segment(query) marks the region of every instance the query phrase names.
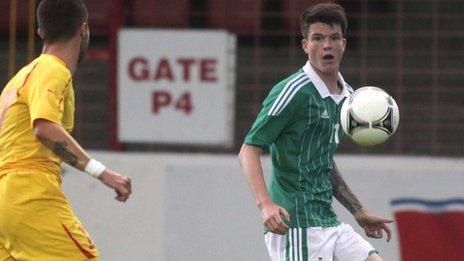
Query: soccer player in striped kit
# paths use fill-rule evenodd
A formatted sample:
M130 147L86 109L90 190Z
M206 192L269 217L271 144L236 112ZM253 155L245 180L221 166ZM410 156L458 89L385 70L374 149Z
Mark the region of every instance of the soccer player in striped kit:
M353 214L358 223L369 237L382 238L384 229L388 241L392 235L386 224L392 220L368 213L344 181L333 159L334 152L344 134L340 127L339 113L343 101L353 91L340 74L339 67L346 45L345 33L347 22L344 10L341 6L331 3L323 3L312 6L301 15L300 22L303 37L302 46L308 57L307 63L299 70L273 87L263 104L262 108L246 138L239 154L239 160L250 188L260 210L263 223L266 229L265 240L271 260L277 261L330 260L351 261L370 260L382 260L376 250L347 224L340 223L331 205L333 196ZM260 156L263 147L269 147L273 166L268 190L264 180L260 160Z

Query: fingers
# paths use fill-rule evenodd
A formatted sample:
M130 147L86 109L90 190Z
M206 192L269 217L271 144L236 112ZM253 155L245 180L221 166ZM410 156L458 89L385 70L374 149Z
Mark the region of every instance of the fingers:
M285 235L287 232L289 228L287 224L282 219L280 215L280 212L279 215L276 217L277 221L278 231L279 229L280 234Z
M275 215L271 216L265 220L264 224L267 229L273 233L277 234L284 235L286 234L289 228L287 224L285 224L285 223L280 216L280 213L276 213Z
M290 219L290 216L288 212L283 208L281 208L279 209L280 213L281 213L283 214L287 222L288 221L289 223Z
M278 222L272 217L270 217L270 218L266 220L264 225L266 225L264 226L270 230L270 231L274 233L278 233L279 235L278 228Z
M115 199L122 202L126 202L130 195L132 191L131 184L131 179L127 177L122 177L121 183L119 187L115 189L117 196L116 195Z
M124 194L120 192L116 191L117 196L114 198L119 201L124 202L128 199L128 195L126 194Z
M287 221L291 218L287 211L283 208L271 202L264 205L261 209L261 213L263 224L267 229L273 233L282 235L286 234L289 228L286 223L285 218Z
M375 230L374 233L374 238L379 239L381 239L383 236L382 230Z
M129 197L130 193L127 191L116 191L117 197L116 195L115 199L122 202L126 202Z
M128 188L130 195L132 192L131 179L129 177L126 177L127 179Z
M395 221L392 219L387 218L379 216L373 215L371 215L371 222L374 223L380 222L381 223L391 223Z
M386 232L387 236L387 241L388 243L391 239L391 234L392 234L390 229L384 224L382 224L382 229Z
M368 214L362 219L357 219L358 223L363 227L367 236L369 237L378 239L383 237L383 232L384 230L387 236L387 242L389 242L392 234L390 229L388 228L387 224L390 223L394 222L394 220L372 214Z
M117 194L115 198L117 200L122 202L126 202L124 201L128 199L125 199L125 196L120 192L116 190L116 194Z
M383 234L382 230L385 231L385 232L387 236L387 241L388 243L391 239L392 234L391 231L386 224L382 223L382 224L373 228L367 229L365 229L365 232L368 237L374 238L378 239L383 238Z
M107 169L106 171L99 176L100 181L106 185L107 186L111 188L116 192L116 196L115 199L122 202L128 201L127 200L132 192L131 179L128 177L121 175L120 174Z
M128 177L123 177L122 186L125 191L125 195L126 193L128 197L132 192L131 183L131 179Z
M382 217L379 217L379 222L386 223L390 223L394 222L394 220Z
M389 242L392 234L390 228L385 224L394 222L394 220L382 217L378 217L378 221L376 225L375 226L374 238L382 238L383 236L382 230L384 230L386 232L387 238L387 242Z
M365 234L369 237L377 239L379 239L383 237L382 231L380 230L365 230Z

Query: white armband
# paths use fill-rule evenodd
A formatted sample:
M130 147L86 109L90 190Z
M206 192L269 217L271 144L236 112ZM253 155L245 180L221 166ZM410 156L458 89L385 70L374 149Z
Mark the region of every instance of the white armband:
M98 178L103 172L106 168L102 163L96 160L92 159L87 163L87 164L85 167L84 172L95 178Z

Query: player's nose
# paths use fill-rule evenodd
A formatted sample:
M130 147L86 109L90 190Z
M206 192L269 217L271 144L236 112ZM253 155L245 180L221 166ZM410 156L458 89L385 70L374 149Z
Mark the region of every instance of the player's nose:
M325 39L323 43L323 46L324 50L330 50L332 47L332 41L331 43L330 39Z

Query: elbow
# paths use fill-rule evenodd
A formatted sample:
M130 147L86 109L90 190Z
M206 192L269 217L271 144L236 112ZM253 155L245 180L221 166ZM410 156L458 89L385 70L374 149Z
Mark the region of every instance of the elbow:
M34 128L33 133L34 131L34 136L41 142L43 142L46 138L45 132L42 127L43 126L37 125Z
M242 146L237 156L238 162L239 160L239 162L241 166L244 158L244 147L246 146L245 144L243 145Z
M35 137L42 143L47 141L49 136L50 130L50 123L44 120L35 120L33 127L34 125L33 132Z
M259 161L259 157L261 153L261 148L252 145L244 144L243 144L239 153L237 157L239 162L243 167L244 162L251 159L258 159Z
M245 160L248 156L250 149L250 145L244 144L243 144L237 157L238 161L242 167Z

